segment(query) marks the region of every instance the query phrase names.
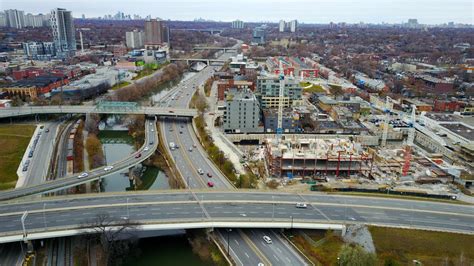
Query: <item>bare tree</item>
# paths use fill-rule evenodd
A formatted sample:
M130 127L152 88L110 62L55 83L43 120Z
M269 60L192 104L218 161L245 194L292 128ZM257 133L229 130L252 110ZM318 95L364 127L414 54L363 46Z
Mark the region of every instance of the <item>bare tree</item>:
M107 265L120 265L126 257L131 248L136 242L137 238L134 232L140 225L136 222L131 221L128 217L115 217L111 216L107 213L100 213L90 221L83 226L86 228L92 228L95 232L96 240L100 243L105 255Z

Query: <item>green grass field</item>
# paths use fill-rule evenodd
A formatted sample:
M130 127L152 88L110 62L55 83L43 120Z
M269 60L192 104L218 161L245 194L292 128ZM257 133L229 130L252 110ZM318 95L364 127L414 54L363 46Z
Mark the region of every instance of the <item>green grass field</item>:
M320 85L316 85L308 82L301 82L300 85L303 89L304 92L313 93L325 93L326 91Z
M3 147L0 150L0 190L6 190L4 189L14 188L18 177L16 172L26 149L35 129L35 126L29 125L0 125L0 147Z
M126 86L132 83L125 81L123 81L115 85L110 89L112 90L116 90Z
M474 235L467 235L450 233L426 231L377 227L369 227L376 249L380 266L389 261L393 262L393 265L412 265L414 260L418 260L424 265L474 265Z
M335 235L331 232L322 230L302 230L307 236L317 243L317 246L307 240L299 233L291 235L288 231L286 234L293 243L316 265L337 265L337 257L340 250L344 243L341 237L337 235Z

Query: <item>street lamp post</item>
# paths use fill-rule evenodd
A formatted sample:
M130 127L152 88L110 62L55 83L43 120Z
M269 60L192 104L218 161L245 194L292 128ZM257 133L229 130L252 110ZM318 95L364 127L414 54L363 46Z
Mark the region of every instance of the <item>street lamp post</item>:
M274 219L274 211L275 209L274 196L272 196L272 222Z
M127 196L127 206L126 204L127 210L127 218L129 219L130 218L129 215L130 217L129 212L129 199Z
M43 206L43 213L44 227L46 231L47 224L46 223L45 208L46 203L44 203Z
M26 239L27 235L25 224L25 221L28 215L28 211L25 211L22 216L21 218L21 222L23 231L23 238Z
M229 228L228 230L227 228L227 253L229 256L230 248L230 236L229 238L230 232L233 230Z
M291 229L290 227L291 231L293 228L293 216L290 216L291 220Z

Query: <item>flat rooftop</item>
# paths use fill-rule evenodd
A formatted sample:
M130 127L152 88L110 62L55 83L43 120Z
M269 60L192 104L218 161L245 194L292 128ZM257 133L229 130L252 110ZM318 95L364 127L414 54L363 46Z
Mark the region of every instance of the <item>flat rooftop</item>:
M463 124L459 123L455 124L439 124L443 127L454 133L463 137L469 140L470 141L474 141L474 131L472 128L468 127Z

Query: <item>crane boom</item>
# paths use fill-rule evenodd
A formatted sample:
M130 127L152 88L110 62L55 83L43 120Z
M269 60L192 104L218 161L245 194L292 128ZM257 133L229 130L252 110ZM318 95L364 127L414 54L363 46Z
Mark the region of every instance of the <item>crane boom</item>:
M279 62L279 82L280 84L278 102L278 111L277 132L277 137L279 141L281 140L281 136L283 132L283 115L284 95L285 82L284 78L285 78L281 59Z

